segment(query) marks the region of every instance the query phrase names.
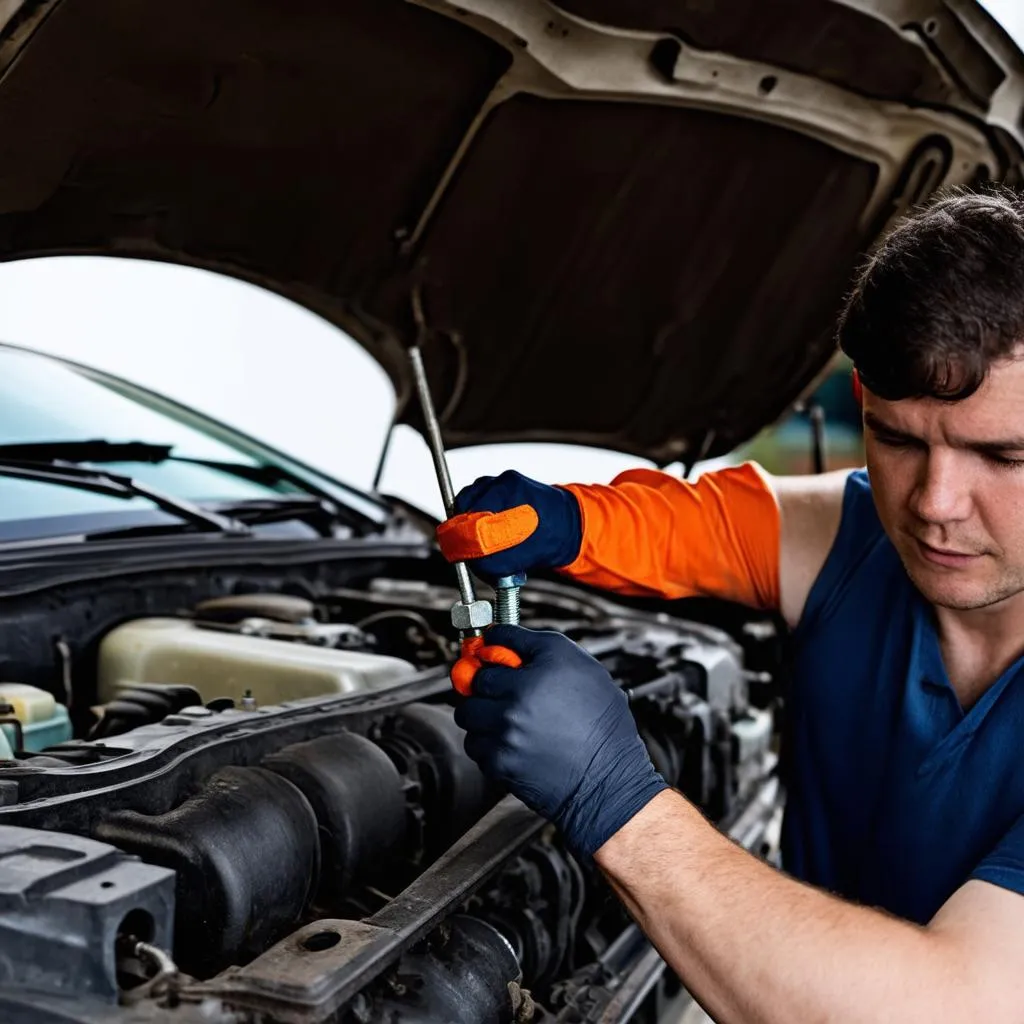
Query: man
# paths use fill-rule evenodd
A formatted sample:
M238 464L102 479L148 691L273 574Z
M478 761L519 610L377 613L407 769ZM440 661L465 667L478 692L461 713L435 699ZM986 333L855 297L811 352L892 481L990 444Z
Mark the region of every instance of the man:
M459 517L438 530L447 557L471 557L483 576L547 567L623 594L712 594L780 611L794 631L796 651L783 874L760 862L718 833L684 797L668 788L646 755L621 692L599 664L562 636L511 627L493 627L457 719L467 731L466 749L483 769L556 824L579 857L593 858L668 962L716 1021L1024 1022L1024 474L1024 200L1008 192L979 195L957 190L901 223L865 266L840 320L839 339L862 381L867 471L772 480L751 464L705 475L692 484L646 469L623 475L607 487L547 487L513 473L477 481L458 496ZM499 646L518 653L522 667L504 667Z

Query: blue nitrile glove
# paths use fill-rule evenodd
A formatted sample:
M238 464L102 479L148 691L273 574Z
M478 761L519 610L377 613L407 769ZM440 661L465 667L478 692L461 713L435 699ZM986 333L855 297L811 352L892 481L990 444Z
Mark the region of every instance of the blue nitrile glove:
M479 653L485 664L476 675L472 695L461 702L454 713L457 724L467 731L465 750L487 776L503 784L533 810L555 823L572 851L586 860L667 785L653 765L636 728L625 694L597 661L562 634L529 630L518 626L499 625L487 630L486 644L513 649L524 661L519 669L486 664L486 647Z
M470 561L474 571L489 579L542 569L558 568L570 564L578 556L582 542L582 520L578 501L570 491L560 487L543 484L510 469L496 477L482 477L459 492L455 499L456 515L438 528L437 535L442 552L451 561Z

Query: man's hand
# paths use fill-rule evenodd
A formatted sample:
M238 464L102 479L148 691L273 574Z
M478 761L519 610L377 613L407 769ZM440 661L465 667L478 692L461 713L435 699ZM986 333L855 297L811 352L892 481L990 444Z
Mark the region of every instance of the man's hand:
M577 557L582 541L581 513L576 497L565 489L540 483L513 471L507 471L496 477L482 477L460 492L455 498L456 516L440 525L436 534L443 554L451 561L470 561L475 572L490 579L542 569L553 569L568 565Z
M482 770L559 827L572 851L587 859L657 794L669 786L656 771L639 736L624 694L598 662L562 634L537 632L514 626L495 626L487 632L488 644L513 649L523 660L522 668L514 669L488 663L487 646L478 655L486 663L474 680L473 694L457 707L455 721L468 732L464 748Z

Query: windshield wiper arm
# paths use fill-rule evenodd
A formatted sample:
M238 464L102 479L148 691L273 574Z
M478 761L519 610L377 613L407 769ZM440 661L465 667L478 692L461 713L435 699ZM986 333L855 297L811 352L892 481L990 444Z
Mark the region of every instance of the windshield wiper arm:
M61 440L0 444L0 459L36 460L72 463L135 462L158 464L165 462L174 462L197 465L266 486L286 483L319 500L324 513L330 515L360 533L377 524L363 514L341 503L327 491L284 467L270 463L247 464L184 456L174 454L173 445L139 441L113 442L103 439ZM285 500L294 496L284 495Z
M331 526L337 524L339 518L332 507L315 495L298 495L282 495L278 497L245 499L214 502L204 507L248 525L265 525L292 520L301 520L313 525L322 536L332 536Z
M11 443L0 444L0 458L29 461L104 462L138 462L159 463L170 458L174 446L139 441L113 442L101 439L65 440Z
M183 499L174 498L125 476L42 460L17 459L7 456L5 450L9 446L0 446L0 476L46 482L124 498L139 497L149 500L160 509L194 526L202 531L233 535L251 535L247 527L225 515L202 509Z

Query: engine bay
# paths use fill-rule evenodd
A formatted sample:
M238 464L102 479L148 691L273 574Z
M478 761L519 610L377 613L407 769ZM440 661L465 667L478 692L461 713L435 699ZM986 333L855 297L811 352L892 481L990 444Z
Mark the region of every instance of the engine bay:
M0 1017L9 1022L268 1022L651 1021L684 993L593 866L576 863L544 820L487 782L463 750L448 673L458 647L447 621L455 591L420 561L397 558L281 570L141 572L128 581L94 581L86 604L73 583L5 601L12 636L5 677L42 694L48 731L16 718L8 701L9 752L0 765ZM522 624L566 633L601 661L625 690L655 766L737 842L765 858L774 858L782 798L776 769L778 637L771 623L751 615L727 628L613 601L554 579L537 579L522 591ZM61 627L41 658L31 623L42 614Z

